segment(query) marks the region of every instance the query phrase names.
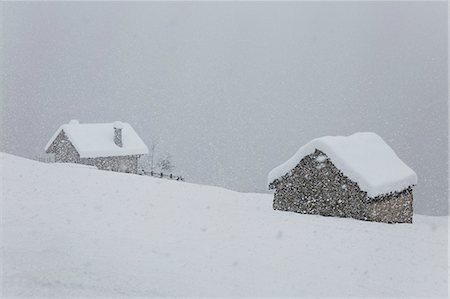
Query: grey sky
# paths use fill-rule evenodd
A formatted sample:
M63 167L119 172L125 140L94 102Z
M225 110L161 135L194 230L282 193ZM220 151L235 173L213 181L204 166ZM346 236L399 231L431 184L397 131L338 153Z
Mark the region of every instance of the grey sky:
M240 191L265 191L267 172L291 157L299 147L313 138L325 135L345 135L360 131L374 131L384 138L404 161L418 173L419 181L415 194L415 208L417 213L442 214L447 212L448 107L447 42L447 2L352 2L292 3L260 2L256 3L172 2L44 3L2 2L2 111L1 150L26 157L41 154L47 141L61 124L75 118L83 122L109 122L120 120L130 122L148 145L157 138L160 151L172 153L178 172L192 182L216 185Z

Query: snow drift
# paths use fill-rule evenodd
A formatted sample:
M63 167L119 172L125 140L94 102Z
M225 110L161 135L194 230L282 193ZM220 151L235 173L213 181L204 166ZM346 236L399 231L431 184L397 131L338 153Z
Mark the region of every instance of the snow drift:
M2 205L2 236L3 296L9 296L240 296L317 296L336 295L370 296L447 295L447 220L442 217L415 216L413 225L407 224L393 225L272 211L272 195L239 193L219 188L164 180L148 177L36 162L1 153L0 157L3 180Z

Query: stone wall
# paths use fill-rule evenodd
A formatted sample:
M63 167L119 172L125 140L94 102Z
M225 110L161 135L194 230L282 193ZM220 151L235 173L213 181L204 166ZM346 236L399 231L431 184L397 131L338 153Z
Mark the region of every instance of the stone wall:
M46 153L55 153L55 162L70 163L80 163L80 156L75 148L70 141L62 129L61 131L47 150Z
M292 211L307 214L317 214L326 216L349 217L364 220L386 222L412 222L412 190L408 189L400 193L392 194L373 199L368 197L366 192L360 190L357 184L344 176L340 170L336 168L323 152L317 150L312 154L307 156L290 172L272 183L270 187L275 189L273 208L277 210Z
M66 163L78 163L95 166L99 169L121 172L133 173L137 173L138 169L138 161L139 155L118 156L110 157L86 158L80 158L79 154L64 132L62 130L46 152L55 154L55 162Z
M369 220L374 221L390 223L412 223L413 211L413 196L412 189L408 188L402 192L388 195L380 198L376 198L367 204L367 209Z
M130 173L137 173L138 167L138 157L140 156L134 155L128 156L119 156L109 157L87 158L81 158L81 163L83 164L96 166L98 169Z

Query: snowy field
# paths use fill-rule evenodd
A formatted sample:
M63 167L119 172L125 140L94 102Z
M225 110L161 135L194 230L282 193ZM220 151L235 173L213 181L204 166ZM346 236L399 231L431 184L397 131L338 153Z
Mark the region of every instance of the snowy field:
M2 189L2 240L3 296L237 296L328 296L332 295L373 296L447 296L447 217L414 216L414 224L386 224L273 211L271 195L238 193L220 188L158 179L149 177L101 171L89 168L40 163L1 153Z

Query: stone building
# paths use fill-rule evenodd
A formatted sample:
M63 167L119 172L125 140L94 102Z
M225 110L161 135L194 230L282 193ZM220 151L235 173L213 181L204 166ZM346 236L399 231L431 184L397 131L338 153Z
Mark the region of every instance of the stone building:
M148 148L134 130L128 123L124 123L117 121L113 123L103 123L81 124L76 120L72 120L67 124L63 124L55 133L45 147L45 153L54 154L55 162L72 163L77 163L95 166L99 169L131 173L138 173L138 159L143 155L148 154Z
M291 211L306 214L316 214L326 216L349 217L362 220L392 223L412 223L413 211L413 197L412 188L417 182L417 177L414 171L401 161L391 148L377 135L373 133L357 133L350 136L329 136L315 139L300 148L294 156L286 162L270 172L268 179L269 189L275 189L273 205L274 210Z

